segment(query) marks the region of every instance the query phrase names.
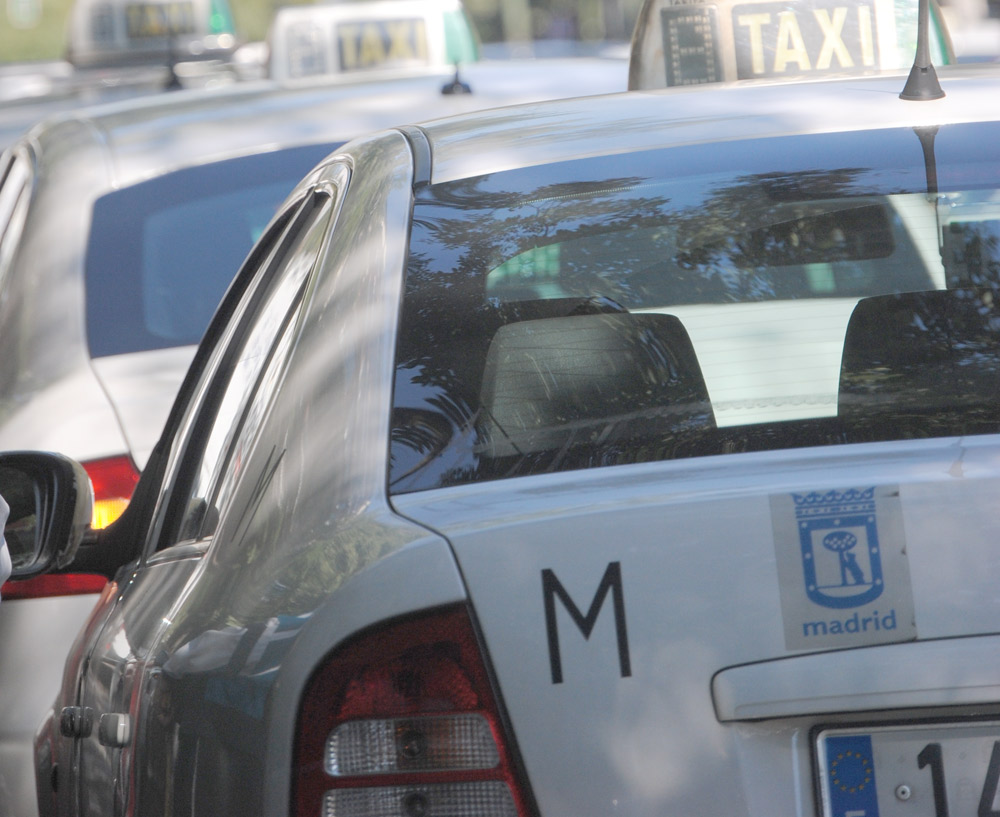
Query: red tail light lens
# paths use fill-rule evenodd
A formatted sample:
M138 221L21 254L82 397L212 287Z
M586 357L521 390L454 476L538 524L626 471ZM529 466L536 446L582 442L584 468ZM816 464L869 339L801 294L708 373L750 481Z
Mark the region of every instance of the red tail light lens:
M6 582L0 589L0 596L5 602L17 599L46 598L51 597L100 593L108 582L104 576L93 574L44 574L33 578Z
M91 526L95 529L100 529L108 526L123 513L131 497L140 475L127 455L82 463L90 478L94 492L94 508Z
M510 753L487 673L467 611L459 607L373 629L336 650L307 685L300 713L296 753L294 807L298 817L528 817L524 794L514 774Z

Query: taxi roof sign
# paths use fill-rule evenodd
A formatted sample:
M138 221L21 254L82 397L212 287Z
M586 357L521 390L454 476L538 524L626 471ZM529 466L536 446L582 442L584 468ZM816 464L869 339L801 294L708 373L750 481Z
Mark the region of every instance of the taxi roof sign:
M753 79L801 79L827 75L866 74L910 68L917 40L918 0L721 0L689 3L682 0L645 0L633 33L629 71L629 89L643 89ZM931 0L930 58L939 65L954 62L954 52L937 0Z
M276 11L268 35L269 52L268 74L278 80L379 69L407 69L447 66L476 61L479 55L478 38L460 0L370 0L362 3L334 3L283 7Z
M119 65L160 64L212 59L227 59L238 45L229 0L75 0L70 16L66 60L78 68L106 67Z

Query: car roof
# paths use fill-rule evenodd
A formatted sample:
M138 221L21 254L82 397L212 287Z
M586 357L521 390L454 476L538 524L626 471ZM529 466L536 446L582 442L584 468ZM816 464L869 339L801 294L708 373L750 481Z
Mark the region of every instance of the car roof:
M771 82L746 82L705 86L691 86L555 101L499 110L484 111L422 124L433 151L432 184L500 171L593 156L675 146L787 135L902 127L916 127L1000 119L1000 65L968 64L940 68L937 73L946 97L938 100L917 102L900 100L907 73L793 83Z
M627 80L626 60L574 58L568 59L481 62L461 68L461 80L471 87L472 93L444 95L441 88L454 79L454 72L439 69L413 74L386 72L361 79L330 78L284 83L265 81L235 85L216 90L197 89L103 104L45 118L23 138L41 153L64 138L67 128L88 133L91 143L103 145L114 167L114 186L126 186L170 170L265 150L298 145L345 142L361 134L434 117L452 115L479 109L561 97L578 93L597 93L623 90Z
M0 149L6 147L44 118L89 106L162 93L167 81L168 71L165 66L133 67L130 71L103 69L74 70L68 63L40 63L35 69L30 66L0 66Z

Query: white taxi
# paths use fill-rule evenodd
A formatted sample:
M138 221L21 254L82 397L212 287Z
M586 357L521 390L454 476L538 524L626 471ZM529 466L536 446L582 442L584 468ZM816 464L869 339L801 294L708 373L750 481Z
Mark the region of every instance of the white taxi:
M80 546L74 562L113 578L67 661L64 687L35 746L42 815L184 814L285 817L592 817L678 814L829 817L995 815L1000 778L999 551L995 497L1000 487L1000 73L962 67L940 71L941 98L921 103L902 99L905 75L642 92L514 107L373 133L336 151L298 185L250 255L207 333L126 514Z

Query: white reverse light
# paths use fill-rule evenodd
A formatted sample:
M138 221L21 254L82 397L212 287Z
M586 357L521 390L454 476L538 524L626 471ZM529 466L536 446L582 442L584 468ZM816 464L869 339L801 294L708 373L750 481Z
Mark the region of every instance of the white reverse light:
M327 773L335 777L476 769L492 769L499 764L499 753L487 719L476 712L448 716L395 718L347 721L336 727L326 741L325 766Z

